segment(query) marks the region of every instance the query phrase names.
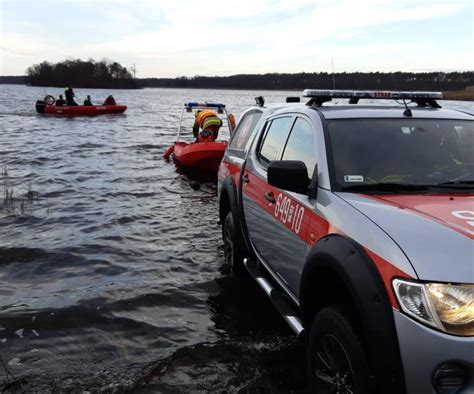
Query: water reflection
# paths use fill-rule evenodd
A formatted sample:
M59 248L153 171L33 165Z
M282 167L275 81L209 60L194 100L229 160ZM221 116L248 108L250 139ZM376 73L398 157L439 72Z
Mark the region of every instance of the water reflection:
M221 338L211 343L205 342L178 350L171 357L155 366L141 386L142 392L174 392L179 391L230 392L242 390L246 392L306 392L305 357L303 343L295 337L265 296L249 278L236 279L229 275L229 267L222 263L221 270L225 275L216 279L218 294L210 295L207 302L217 332Z

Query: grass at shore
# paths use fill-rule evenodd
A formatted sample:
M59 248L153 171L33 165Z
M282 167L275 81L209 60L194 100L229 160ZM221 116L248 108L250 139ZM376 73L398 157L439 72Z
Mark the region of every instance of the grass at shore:
M464 89L465 90L451 91L447 91L443 92L443 98L447 100L455 100L470 101L474 101L474 86L469 86Z

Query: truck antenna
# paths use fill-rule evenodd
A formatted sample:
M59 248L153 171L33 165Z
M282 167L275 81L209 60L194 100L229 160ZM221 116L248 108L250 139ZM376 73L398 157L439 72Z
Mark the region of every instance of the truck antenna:
M334 61L333 57L331 58L332 62L332 74L333 90L337 89L336 88L335 80L334 67Z

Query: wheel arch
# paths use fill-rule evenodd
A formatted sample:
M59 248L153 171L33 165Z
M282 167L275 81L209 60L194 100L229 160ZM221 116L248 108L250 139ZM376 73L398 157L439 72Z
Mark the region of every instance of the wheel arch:
M235 183L232 177L228 177L223 181L220 192L219 205L219 220L222 221L226 218L227 212L232 211L234 223L238 223L237 190Z
M309 254L301 278L299 296L302 322L305 329L309 329L314 318L321 309L332 304L344 304L350 312L350 316L361 338L378 390L386 392L388 388L394 393L400 393L405 391L403 371L393 313L388 294L378 270L373 262L361 246L349 238L335 234L323 238L314 245Z

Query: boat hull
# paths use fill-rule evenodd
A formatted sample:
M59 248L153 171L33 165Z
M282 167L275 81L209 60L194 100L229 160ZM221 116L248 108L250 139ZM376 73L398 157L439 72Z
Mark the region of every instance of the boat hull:
M54 106L46 105L42 113L46 115L71 116L94 116L108 114L119 114L124 112L128 107L124 105L120 105L80 106Z
M217 172L220 163L222 159L228 142L222 141L210 141L208 142L198 142L194 143L178 142L174 144L173 157L180 165L185 167L199 169L204 171Z

